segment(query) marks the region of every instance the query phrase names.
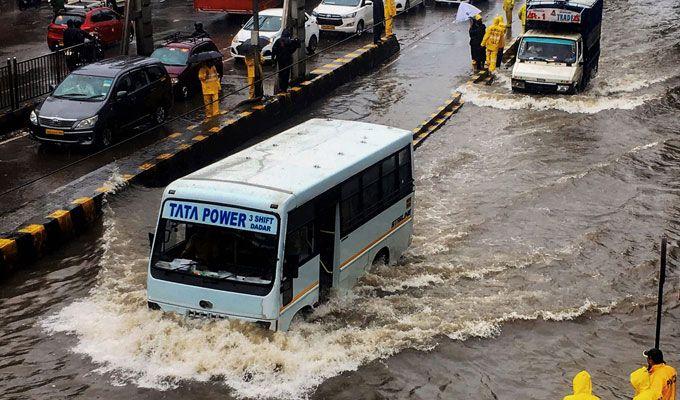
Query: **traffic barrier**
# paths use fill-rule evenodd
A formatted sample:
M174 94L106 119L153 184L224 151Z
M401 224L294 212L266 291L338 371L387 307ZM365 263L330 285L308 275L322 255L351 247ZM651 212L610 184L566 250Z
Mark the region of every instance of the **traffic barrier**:
M287 92L271 97L261 104L254 104L235 116L220 115L206 119L201 123L185 127L182 131L171 134L161 143L139 151L144 157L141 162L132 163L140 158L140 154L128 157L129 162L120 162L120 172L123 182L162 183L196 169L226 155L230 151L303 110L311 103L325 96L332 90L381 64L399 51L399 44L395 36L384 39L379 45L372 44L364 46L310 73L307 80L290 88ZM84 231L96 221L101 213L104 196L117 190L112 184L100 184L89 197L79 197L68 204L50 213L46 217L28 221L9 233L0 235L0 279L19 266L33 262Z

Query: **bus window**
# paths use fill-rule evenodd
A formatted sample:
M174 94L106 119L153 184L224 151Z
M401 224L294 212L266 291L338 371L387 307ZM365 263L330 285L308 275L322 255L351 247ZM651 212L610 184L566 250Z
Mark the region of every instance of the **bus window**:
M362 192L364 209L364 213L371 214L373 211L381 206L380 185L380 165L376 164L368 168L362 175Z
M354 176L341 185L341 234L344 235L348 233L353 227L361 213L361 203L360 180L360 176Z
M396 160L395 156L391 156L382 162L381 168L382 176L381 180L382 184L382 192L384 201L389 203L395 196L397 192L396 177L397 177L396 170Z
M314 254L314 237L313 220L293 232L289 233L286 238L285 251L284 258L285 262L293 262L299 265L303 264L311 258Z
M400 190L402 194L406 194L411 193L413 189L411 171L410 148L404 148L398 153L399 171L399 182Z

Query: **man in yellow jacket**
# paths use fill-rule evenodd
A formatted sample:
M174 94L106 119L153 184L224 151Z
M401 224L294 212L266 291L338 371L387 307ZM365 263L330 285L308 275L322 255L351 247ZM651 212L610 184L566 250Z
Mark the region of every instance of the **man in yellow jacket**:
M513 10L515 5L515 0L503 0L503 8L505 12L506 16L507 25L509 34L511 31L513 14Z
M397 13L395 2L395 0L384 0L384 7L385 29L385 37L390 37L393 33L392 29L393 25L393 20Z
M573 379L573 394L565 396L562 400L600 400L599 397L592 395L592 384L590 375L587 371L583 370L576 375Z
M522 29L522 33L526 32L526 1L520 8L518 12L518 16L521 22Z
M212 63L206 62L201 67L199 70L198 75L201 85L206 112L206 117L211 117L219 114L219 93L221 89L220 78L216 68Z
M649 373L646 367L642 367L630 373L630 381L635 391L635 395L633 400L661 400L661 392L655 392L651 387L651 382Z
M654 348L644 352L643 354L647 357L648 369L651 381L651 388L661 394L663 400L676 400L676 393L677 373L675 369L665 363L662 351L658 349Z
M496 67L498 51L504 49L505 39L504 41L505 26L502 21L503 21L502 16L498 16L493 19L493 24L487 28L483 39L481 45L486 48L486 62L489 73L493 73L495 71Z

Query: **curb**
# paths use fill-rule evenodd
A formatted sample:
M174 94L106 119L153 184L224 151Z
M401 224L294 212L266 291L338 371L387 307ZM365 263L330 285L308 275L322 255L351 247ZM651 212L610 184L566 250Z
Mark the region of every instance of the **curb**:
M169 140L172 148L157 154L149 152L150 158L136 166L125 167L120 173L125 183L165 181L184 175L184 171L197 169L221 157L230 150L240 145L304 109L311 103L326 96L328 92L353 79L358 75L368 72L399 52L399 43L395 35L383 39L380 45L369 44L359 48L321 67L311 71L307 80L281 94L274 96L261 104L255 104L235 116L223 119L218 116L205 119L202 123L184 127L186 132L179 132L169 135L165 140ZM0 279L5 278L14 269L33 262L62 245L89 228L101 215L104 196L117 190L112 186L103 184L91 196L81 197L52 212L46 217L28 221L10 232L0 235Z

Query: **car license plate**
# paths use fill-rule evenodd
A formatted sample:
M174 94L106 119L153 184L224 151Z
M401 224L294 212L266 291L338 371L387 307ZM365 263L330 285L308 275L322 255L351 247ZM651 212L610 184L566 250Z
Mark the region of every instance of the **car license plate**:
M46 134L51 135L64 135L64 131L63 130L51 129L46 129Z
M323 30L334 30L335 28L335 26L331 25L322 25L319 27Z

